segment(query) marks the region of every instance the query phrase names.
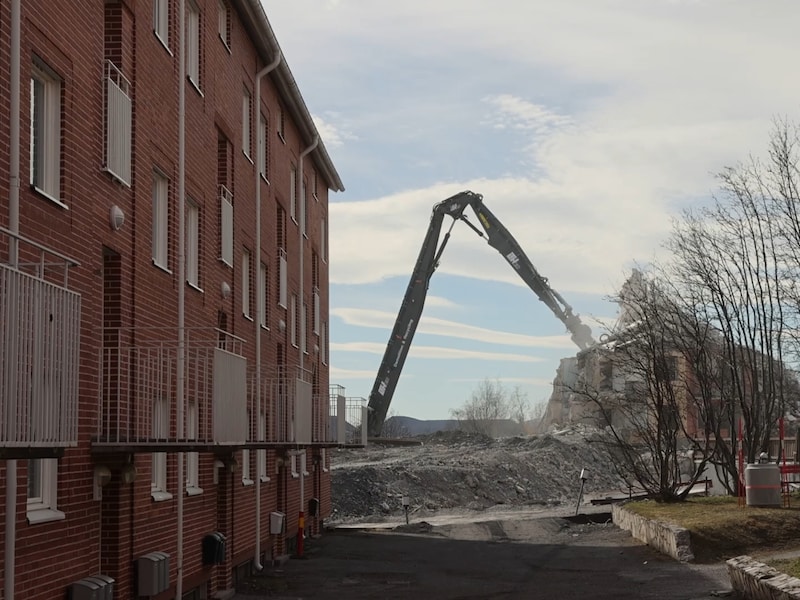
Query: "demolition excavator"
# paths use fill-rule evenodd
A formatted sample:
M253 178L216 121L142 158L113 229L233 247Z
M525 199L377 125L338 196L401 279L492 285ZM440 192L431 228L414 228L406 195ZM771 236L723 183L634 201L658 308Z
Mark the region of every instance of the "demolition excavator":
M574 343L582 350L588 349L595 344L590 327L582 322L562 296L550 287L546 278L539 274L518 243L506 228L484 204L482 195L469 191L463 191L437 204L433 208L430 224L419 254L368 401L368 436L379 437L411 343L421 317L431 277L435 271L456 222L461 221L465 223L503 256L523 280L564 324L569 332ZM468 206L472 209L484 231L471 223L464 212ZM454 219L439 244L445 216Z

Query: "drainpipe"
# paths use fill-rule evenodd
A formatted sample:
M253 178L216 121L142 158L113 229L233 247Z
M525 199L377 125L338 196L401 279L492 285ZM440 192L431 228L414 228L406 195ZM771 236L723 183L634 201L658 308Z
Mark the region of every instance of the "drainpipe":
M9 201L9 229L11 233L9 244L9 264L16 269L18 265L18 241L15 235L19 233L20 147L20 96L21 92L20 81L21 0L12 0L11 7L10 58L10 157L9 174L10 178ZM4 559L4 599L14 600L15 576L15 558L17 495L17 459L11 459L6 462L6 491ZM11 397L16 397L17 390L11 388Z
M180 56L179 65L178 150L179 154L178 161L178 238L178 343L176 393L176 435L179 440L184 438L183 408L185 381L185 298L186 276L185 251L185 101L186 75L185 28L185 0L179 0L179 34L178 51ZM184 498L185 494L184 473L184 452L178 452L177 461L177 544L176 560L177 576L175 598L182 598L184 525Z
M301 304L301 312L305 318L301 328L304 332L306 339L301 343L300 354L300 368L301 374L304 366L304 357L303 344L307 344L308 332L306 326L308 316L303 308L305 306L304 299L304 235L306 220L305 210L306 206L306 192L303 177L303 165L305 156L315 149L319 142L319 136L315 135L313 142L305 149L301 153L298 160L298 171L300 196L299 248L299 300ZM298 542L298 553L302 558L304 532L305 528L304 509L304 476L305 471L302 467L300 474L300 504ZM301 457L305 457L305 450L301 450Z
M257 306L255 324L256 400L256 422L260 424L261 405L261 324L264 318L262 302L258 301ZM261 188L260 173L262 158L259 154L255 174L256 230L255 241L256 250L254 255L258 257L258 261L256 273L260 273L261 247ZM276 56L272 62L257 72L255 79L255 97L253 122L256 128L257 138L260 131L260 94L262 78L278 66L281 60L281 54L279 49ZM261 532L261 476L258 472L256 479L256 514L255 527L256 543L253 567L256 571L261 571L263 566L260 560L261 548L260 540ZM264 153L263 160L266 161L266 145L267 141L265 138L263 151ZM259 294L263 294L263 286L258 278L256 278L260 285Z

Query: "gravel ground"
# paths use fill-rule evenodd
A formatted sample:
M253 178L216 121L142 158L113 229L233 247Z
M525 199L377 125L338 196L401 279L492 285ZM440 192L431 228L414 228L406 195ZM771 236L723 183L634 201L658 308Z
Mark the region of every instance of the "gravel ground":
M591 498L623 493L627 488L604 457L602 449L587 441L588 430L571 429L537 436L495 439L456 432L444 432L415 439L420 445L371 444L365 449L338 450L333 456L332 473L333 513L328 522L339 523L396 521L404 516L402 496L409 498L409 515L413 520L429 519L438 515L523 508L538 509L576 507L580 493L582 468L588 475L583 494L584 504Z

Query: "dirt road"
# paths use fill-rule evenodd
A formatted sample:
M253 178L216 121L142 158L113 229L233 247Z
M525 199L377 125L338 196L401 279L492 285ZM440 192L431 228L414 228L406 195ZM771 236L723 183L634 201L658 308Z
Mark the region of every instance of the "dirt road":
M395 530L333 530L317 540L309 540L307 559L291 559L283 568L251 579L239 587L238 600L271 599L401 599L416 598L453 600L559 598L634 600L710 598L731 587L722 565L700 566L680 564L653 551L609 523L575 523L559 516L475 522L457 522L436 526L426 523L413 523ZM605 520L602 515L582 519Z

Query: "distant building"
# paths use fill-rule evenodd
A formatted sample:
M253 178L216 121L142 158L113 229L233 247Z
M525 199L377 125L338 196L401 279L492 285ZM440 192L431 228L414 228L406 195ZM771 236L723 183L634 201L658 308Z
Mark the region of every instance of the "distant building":
M328 424L332 405L343 420L344 402L330 403L328 356L328 193L344 188L287 65L259 0L185 0L184 35L178 0L53 2L21 0L19 119L12 120L12 1L0 4L0 179L5 182L0 193L0 498L0 513L6 514L0 570L5 600L49 600L113 584L114 600L223 597L251 567L294 552L302 510L307 534L317 534L331 509L330 448L343 442ZM180 155L181 91L184 96L185 154ZM20 124L18 142L8 124ZM185 78L179 77L185 48Z

